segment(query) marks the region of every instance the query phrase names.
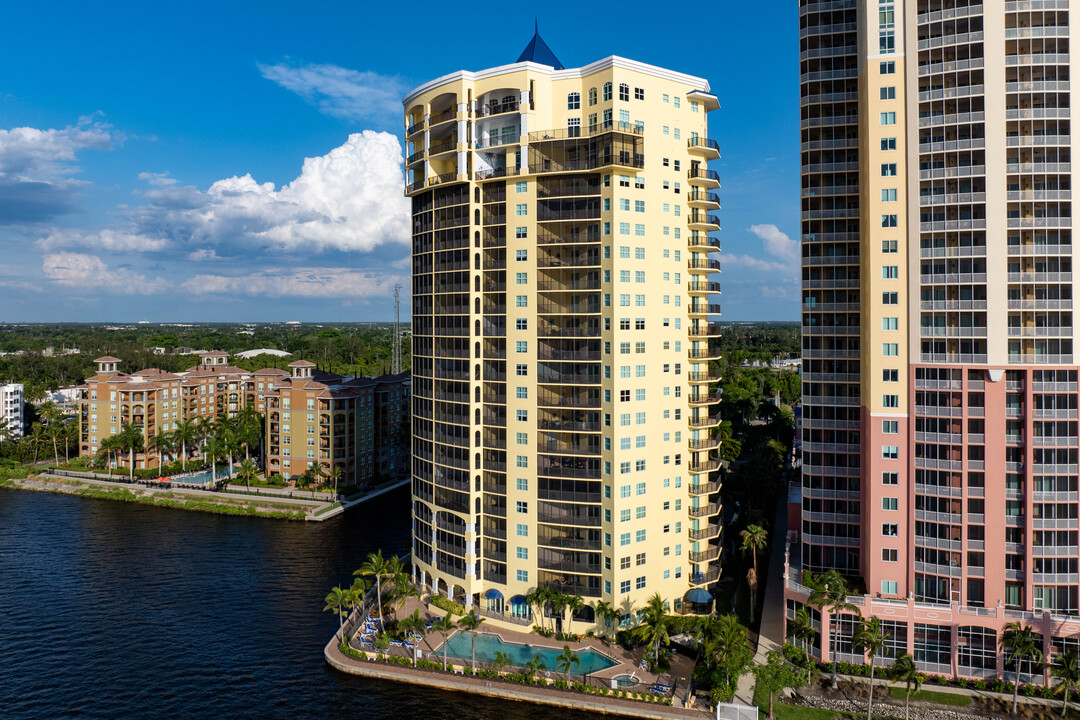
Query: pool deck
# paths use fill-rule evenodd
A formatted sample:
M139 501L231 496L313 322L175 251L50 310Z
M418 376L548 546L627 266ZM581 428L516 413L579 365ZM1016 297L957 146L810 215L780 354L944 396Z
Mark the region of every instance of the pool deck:
M471 658L449 658L453 672L421 669L352 658L340 652L335 634L323 651L328 663L340 671L355 675L423 685L436 688L608 714L668 720L711 717L712 713L706 708L680 708L685 683L679 681L676 690L676 704L671 706L543 687L520 685L464 675ZM598 638L584 638L579 642L563 642L531 633L505 629L484 622L476 632L497 634L505 641L562 651L565 644L575 651L591 648L614 661L617 665L588 675L608 686L611 678L621 675L633 675L641 680L641 684L625 689L634 692L646 692L657 679L672 685L672 678L686 677L692 664L690 659L678 655L673 662L673 673L661 677L639 669L642 650L632 653ZM421 618L434 619L444 615L444 611L410 598L397 614L400 619L420 610ZM422 658L441 662L442 655L436 651L445 640L440 633L429 633L420 643ZM390 648L386 654L408 657L409 653L399 648ZM553 680L562 678L562 674L550 669L541 675ZM360 645L354 640L351 646L374 655L373 647Z

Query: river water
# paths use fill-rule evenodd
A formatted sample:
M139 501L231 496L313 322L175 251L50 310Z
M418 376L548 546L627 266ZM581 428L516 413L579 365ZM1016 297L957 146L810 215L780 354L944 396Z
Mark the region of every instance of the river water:
M329 587L350 584L352 571L362 564L367 553L382 548L386 555L404 551L408 543L408 489L375 499L323 524L211 515L51 494L0 490L0 718L274 718L384 718L525 720L536 716L594 720L596 716L342 675L326 666L321 651L338 624L331 612L321 612Z

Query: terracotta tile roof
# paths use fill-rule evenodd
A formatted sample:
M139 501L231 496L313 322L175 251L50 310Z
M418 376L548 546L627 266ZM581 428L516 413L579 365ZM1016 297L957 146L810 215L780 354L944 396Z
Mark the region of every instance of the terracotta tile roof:
M289 364L288 367L296 367L300 368L309 367L315 367L315 363L305 360L298 360Z
M110 356L104 356L94 360L94 362L122 362L122 360L118 358Z

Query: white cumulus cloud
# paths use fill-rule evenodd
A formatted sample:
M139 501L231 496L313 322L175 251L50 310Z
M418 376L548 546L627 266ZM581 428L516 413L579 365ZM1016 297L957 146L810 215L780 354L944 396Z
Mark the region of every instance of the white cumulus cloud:
M384 76L373 72L362 72L328 64L312 64L297 66L280 63L273 65L258 64L259 69L263 77L299 95L327 115L349 120L370 119L387 120L400 115L402 111L400 100L408 89L405 82L397 77Z
M91 118L81 118L78 124L60 129L40 129L28 127L0 129L0 226L43 222L75 210L79 191L89 183L72 178L80 169L75 164L78 152L85 149L109 150L115 138L107 125L93 122Z
M123 267L111 269L97 256L79 253L62 252L46 254L43 258L42 269L46 277L60 285L88 291L103 291L124 295L161 293L168 289L168 283L160 277L150 280L145 276Z
M257 249L277 254L330 250L367 252L384 243L409 243L409 204L403 193L402 152L397 138L387 133L365 131L350 135L345 143L322 156L305 159L298 178L278 189L272 182L258 183L249 173L216 181L206 190L173 184L162 174L142 174L152 187L142 193L148 204L126 211L127 224L124 228L95 233L54 233L39 242L44 249L82 245L89 248L153 251L175 247L184 251L193 260L215 259L217 248Z
M766 251L770 254L790 265L797 265L800 260L799 244L773 224L756 224L747 229L762 240Z
M80 247L117 252L146 252L162 250L169 244L166 239L143 236L138 234L107 229L94 233L68 229L57 229L34 244L38 249L47 251L75 247Z
M285 297L361 298L392 294L394 283L403 282L401 277L363 272L340 268L289 267L265 269L245 275L224 275L202 274L196 275L183 282L184 291L196 295L208 295L212 294Z

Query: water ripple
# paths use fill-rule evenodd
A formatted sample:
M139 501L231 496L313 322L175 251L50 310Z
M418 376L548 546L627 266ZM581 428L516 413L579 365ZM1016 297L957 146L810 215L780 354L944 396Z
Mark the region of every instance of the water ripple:
M322 647L336 627L336 619L321 610L329 586L352 583L351 573L371 550L398 552L408 547L408 491L382 497L332 522L305 524L193 513L121 503L26 492L0 491L0 718L15 720L47 718L249 718L381 718L422 717L426 720L532 720L537 707L348 676L333 671L323 662ZM544 716L586 720L597 716L544 709Z

